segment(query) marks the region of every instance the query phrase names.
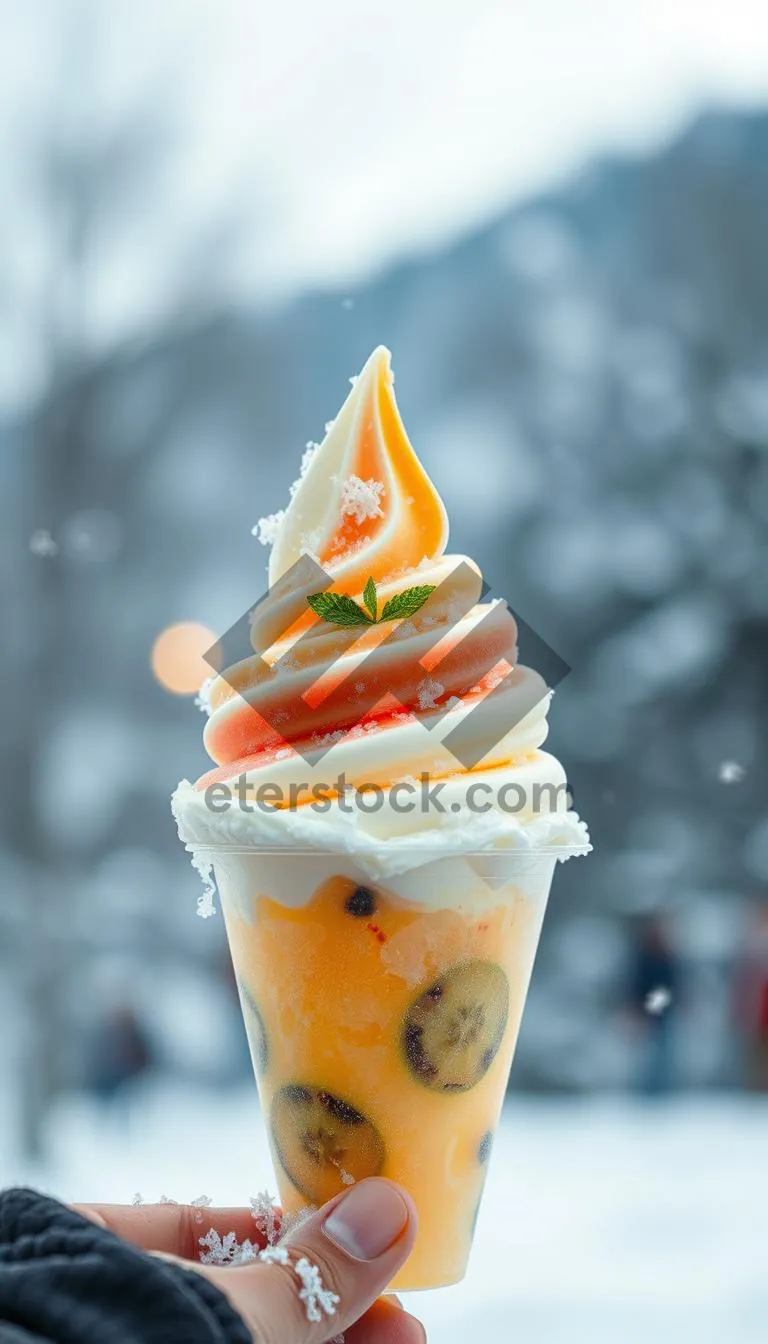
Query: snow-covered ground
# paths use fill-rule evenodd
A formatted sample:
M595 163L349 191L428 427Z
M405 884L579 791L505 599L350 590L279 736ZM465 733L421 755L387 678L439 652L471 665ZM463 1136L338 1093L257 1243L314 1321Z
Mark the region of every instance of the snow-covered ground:
M481 1344L733 1344L763 1344L768 1334L768 1105L754 1100L695 1098L642 1109L622 1100L582 1103L516 1101L510 1106L495 1146L492 1169L469 1276L458 1288L413 1297L408 1305L426 1320L433 1344L464 1344L471 1336ZM270 1182L270 1163L256 1103L250 1090L215 1095L162 1087L142 1095L126 1118L100 1116L90 1104L74 1098L59 1107L51 1127L51 1158L44 1171L24 1170L0 1150L0 1183L31 1179L64 1199L130 1200L138 1191L148 1201L165 1195L185 1201L205 1193L221 1203L240 1203Z

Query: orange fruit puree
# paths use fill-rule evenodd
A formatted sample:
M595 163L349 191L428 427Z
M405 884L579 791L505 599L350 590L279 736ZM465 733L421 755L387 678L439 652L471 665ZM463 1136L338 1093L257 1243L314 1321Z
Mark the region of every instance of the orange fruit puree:
M307 905L295 909L265 894L254 893L252 923L221 892L264 1116L269 1132L283 1206L290 1211L323 1202L355 1180L378 1174L397 1180L411 1193L421 1224L415 1249L393 1286L401 1291L456 1283L465 1273L493 1137L503 1101L543 913L543 899L532 901L511 885L492 893L482 887L482 914L409 906L377 885L358 886L351 878L336 876L320 885Z

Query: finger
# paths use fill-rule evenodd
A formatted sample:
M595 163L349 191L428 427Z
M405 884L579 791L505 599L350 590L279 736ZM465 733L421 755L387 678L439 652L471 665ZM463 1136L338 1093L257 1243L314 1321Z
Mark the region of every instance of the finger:
M345 1344L426 1344L426 1332L420 1321L408 1313L400 1306L390 1305L392 1298L378 1300L365 1315L345 1332Z
M184 1205L166 1204L131 1206L99 1205L72 1205L75 1211L141 1249L161 1252L197 1262L200 1256L200 1239L213 1229L223 1236L233 1231L239 1242L248 1239L262 1249L266 1244L266 1240L249 1210L243 1208L221 1209Z
M389 1181L375 1177L353 1186L308 1219L280 1244L290 1253L290 1265L273 1263L225 1269L203 1266L202 1271L226 1294L261 1344L316 1344L345 1331L367 1312L409 1256L417 1233L417 1214L409 1195ZM329 1313L321 1308L319 1321L308 1320L307 1304L300 1299L295 1264L303 1257L319 1270L323 1289L339 1298ZM407 1337L395 1344L414 1344Z

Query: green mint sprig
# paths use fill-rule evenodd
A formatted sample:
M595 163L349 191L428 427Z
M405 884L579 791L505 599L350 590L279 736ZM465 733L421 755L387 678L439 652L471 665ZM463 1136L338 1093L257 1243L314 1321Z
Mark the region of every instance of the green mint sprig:
M412 616L421 608L435 589L435 585L420 585L408 588L388 599L379 615L376 587L373 578L369 577L363 592L364 609L347 595L324 592L306 596L309 606L319 617L332 624L345 628L369 625Z

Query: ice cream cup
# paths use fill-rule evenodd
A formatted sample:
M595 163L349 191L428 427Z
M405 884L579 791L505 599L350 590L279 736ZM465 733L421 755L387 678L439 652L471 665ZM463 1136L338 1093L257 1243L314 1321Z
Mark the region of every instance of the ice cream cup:
M374 881L370 866L346 853L251 849L230 844L196 854L212 866L223 909L265 1123L268 1129L282 1205L291 1212L322 1203L358 1180L379 1174L401 1183L415 1199L421 1223L415 1249L393 1286L400 1290L430 1289L457 1282L465 1273L555 864L571 852L566 846L449 855L434 853L409 870Z

